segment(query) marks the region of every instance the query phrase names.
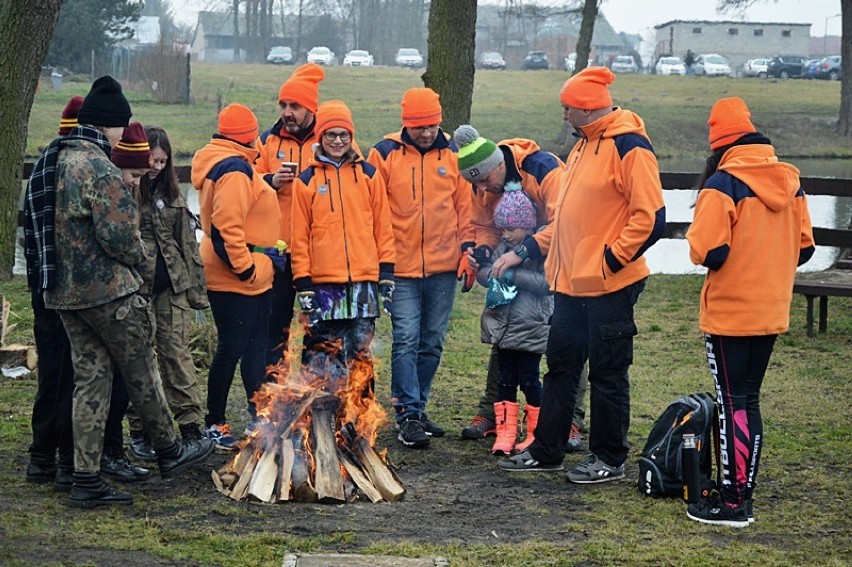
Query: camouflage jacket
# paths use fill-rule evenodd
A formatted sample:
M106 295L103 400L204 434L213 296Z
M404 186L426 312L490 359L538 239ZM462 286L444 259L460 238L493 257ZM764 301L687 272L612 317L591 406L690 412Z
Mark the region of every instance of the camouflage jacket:
M95 144L80 139L68 142L58 155L56 174L55 213L56 283L54 288L43 292L47 308L65 310L82 309L101 305L137 291L143 281L133 267L144 259L144 245L140 237L138 207L131 193L123 183L120 171Z
M140 206L142 238L146 247L146 259L139 269L143 277L143 293L150 294L153 286L156 269L158 251L163 257L167 273L173 292L177 294L186 292L191 307L202 310L208 306L206 291L206 281L195 232L201 226L189 209L183 197L179 196L172 202L168 202L154 184L150 197L143 199Z

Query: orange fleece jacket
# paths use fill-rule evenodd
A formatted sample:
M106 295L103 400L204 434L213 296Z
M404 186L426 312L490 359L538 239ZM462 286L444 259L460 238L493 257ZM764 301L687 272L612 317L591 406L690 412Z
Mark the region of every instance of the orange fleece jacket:
M539 225L547 227L533 235L542 255L547 255L550 248L553 231L552 222L555 212L555 205L559 190L559 184L564 164L552 154L542 151L534 141L517 138L500 141L497 146L509 149L514 158L514 168L520 173L522 189L537 207ZM474 189L471 217L476 245L486 245L494 249L501 243L502 232L494 226L493 213L502 195L490 193Z
M459 173L456 147L441 130L431 150L423 153L415 146L403 140L401 131L386 135L384 140L371 149L368 161L377 168L386 185L392 225L395 237L396 262L394 272L397 277L422 278L433 274L457 271L461 256L461 244L473 242L473 229L470 223L471 186Z
M810 258L815 248L806 198L800 184L799 171L792 165L778 161L772 146L767 144L750 144L732 147L724 153L716 173L708 178L699 194L692 223L687 233L691 261L709 267L701 295L699 326L704 333L727 336L751 336L777 334L789 329L789 317L796 267Z
M553 291L574 296L600 296L619 290L648 276L649 270L642 253L662 236L665 229L665 209L657 161L640 118L632 112L616 108L612 112L581 128L581 137L568 156L558 199L553 242L545 266L547 278Z
M356 151L354 160L345 161L339 168L318 158L313 160L310 167L295 180L292 216L293 228L291 249L294 281L309 279L311 283L378 282L380 264L393 264L395 260L394 239L390 219L384 181L373 166L366 162Z
M278 239L279 214L275 193L252 166L258 151L229 140L215 138L193 156L191 182L199 192L200 214L204 235L200 248L209 290L233 292L245 295L257 295L271 289L274 270L271 259L263 253L251 252L246 245L273 247Z

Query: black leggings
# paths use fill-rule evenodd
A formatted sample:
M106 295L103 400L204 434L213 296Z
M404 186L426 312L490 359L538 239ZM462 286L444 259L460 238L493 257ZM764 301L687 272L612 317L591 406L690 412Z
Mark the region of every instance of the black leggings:
M539 378L539 366L542 355L537 353L497 348L499 371L497 399L503 401L516 402L518 386L523 391L527 404L536 407L541 407L542 387Z
M739 506L747 498L751 498L756 481L761 450L764 442L762 420L760 408L760 390L777 335L739 337L712 335L705 335L706 352L710 369L714 379L720 411L721 470L722 478L721 496L724 503Z

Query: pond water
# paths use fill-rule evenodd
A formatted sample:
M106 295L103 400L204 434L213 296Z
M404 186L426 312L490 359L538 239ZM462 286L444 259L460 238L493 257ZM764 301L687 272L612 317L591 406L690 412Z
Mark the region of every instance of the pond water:
M656 243L646 254L651 272L670 274L703 273L704 268L694 266L689 259L688 243L681 239L664 239ZM814 195L809 197L809 205L813 226L828 228L847 228L852 217L852 199ZM788 160L801 170L803 176L834 177L852 179L852 160ZM664 194L668 220L672 222L691 222L693 214L691 206L695 198L695 192L684 190L666 190ZM818 271L830 267L835 260L838 253L838 248L818 246L814 257L806 264L798 269L802 271ZM660 163L662 171L694 171L701 165L694 162L667 160ZM198 193L188 184L182 184L191 210L198 212ZM25 273L25 266L21 247L17 246L14 273L19 274Z

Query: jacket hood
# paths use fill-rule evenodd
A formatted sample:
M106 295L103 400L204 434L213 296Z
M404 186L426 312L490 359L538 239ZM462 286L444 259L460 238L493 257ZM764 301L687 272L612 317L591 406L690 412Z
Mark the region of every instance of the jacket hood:
M637 134L648 139L643 120L636 114L630 111L615 107L612 112L580 128L581 134L590 140L602 138L612 138L616 136L627 134Z
M735 146L725 152L718 168L745 183L770 210L777 212L785 209L792 203L801 186L799 176L799 170L793 165L779 161L772 146L767 144L752 144L748 145Z
M191 181L196 190L200 190L211 170L219 163L228 157L236 157L244 159L250 164L254 163L259 153L255 146L248 147L227 139L213 138L210 142L194 154L191 165Z
M506 146L510 147L515 159L516 165L519 171L521 170L521 165L525 158L541 149L539 145L532 140L520 138L515 138L511 139L503 140L497 143L498 146Z

